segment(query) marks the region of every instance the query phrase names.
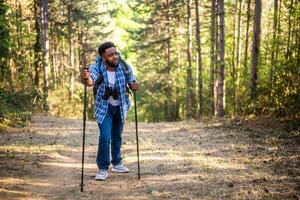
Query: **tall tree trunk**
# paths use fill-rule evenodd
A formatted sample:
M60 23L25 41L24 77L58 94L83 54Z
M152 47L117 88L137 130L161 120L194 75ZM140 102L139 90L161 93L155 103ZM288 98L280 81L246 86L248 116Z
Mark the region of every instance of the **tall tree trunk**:
M236 55L235 60L235 64L234 83L234 88L235 86L234 92L234 96L233 100L234 106L234 114L236 114L238 108L239 94L239 76L240 66L240 62L241 54L240 56L241 48L241 41L240 43L241 37L240 38L241 32L241 16L242 4L242 0L238 0L237 2L239 3L238 9L237 24L237 37L236 35L237 40L236 47L236 51L235 55Z
M192 1L190 0L188 0L187 5L187 11L188 15L187 19L188 31L188 41L187 46L188 44L187 55L188 64L187 69L187 99L186 112L186 116L187 118L191 118L193 115L194 111L193 96L193 86L192 67L192 24L191 11L191 7Z
M42 7L41 11L42 19L42 25L43 41L42 39L43 45L42 44L43 50L42 49L43 54L43 60L42 64L44 81L44 90L43 101L43 105L45 112L48 112L49 108L48 99L48 72L49 54L49 46L48 27L48 0L42 0Z
M79 47L78 45L79 65L82 67L80 68L87 67L87 60L86 56L87 46L87 37L83 34L86 34L86 31L83 30L82 27L79 27L78 32L78 37Z
M79 27L78 32L78 44L79 42L78 49L78 56L79 64L80 68L86 67L85 66L83 63L83 54L84 56L83 47L84 49L83 45L84 47L83 40L83 30L82 32L81 27Z
M215 37L216 30L215 32L216 27L215 24L216 24L215 20L216 10L215 6L216 2L215 0L212 0L211 5L211 23L210 30L211 34L210 38L211 42L210 59L210 89L209 87L210 93L210 114L213 115L214 115L215 111L215 100L214 96L215 96L214 92L215 84L214 86L215 76L215 69L214 71L216 61L215 56L215 43L216 35Z
M53 44L54 47L55 45L55 48L52 48L52 67L53 83L54 89L57 89L57 55L56 55L58 43L56 39L54 39Z
M236 46L237 40L237 20L238 16L237 12L238 6L238 0L237 0L233 3L235 3L233 14L234 16L234 20L232 29L234 33L233 43L232 52L232 59L231 57L232 63L232 69L230 75L231 73L231 77L233 85L232 90L233 88L233 97L232 95L233 103L233 113L235 116L235 108L236 86L236 59L235 61L236 56L236 52L237 44Z
M215 77L214 97L215 101L215 111L214 115L217 115L217 103L218 99L217 97L218 79L218 73L219 63L218 59L219 51L219 18L219 0L215 0L216 4L215 5L216 11L215 9L216 16L215 31L216 29L215 39L216 43L215 41L215 69L214 67L215 75L214 73Z
M16 1L15 2L15 8L16 12L15 13L16 17L15 19L17 39L17 52L16 57L14 62L16 63L16 69L20 75L23 75L24 65L23 59L24 57L24 51L23 42L22 23L23 19L22 18L22 8L20 0Z
M35 38L34 49L34 71L35 69L34 81L35 87L38 88L39 86L39 72L41 60L41 51L42 53L41 46L41 42L40 44L41 39L40 20L39 14L37 13L40 13L40 1L38 0L34 0L34 10L35 28L36 34Z
M281 14L282 1L280 0L278 0L278 14L277 29L277 41L280 41L282 39L281 36L281 16L282 12ZM280 46L278 42L275 49L275 60L277 60L277 56L279 55ZM275 72L276 70L276 64L275 66Z
M276 63L275 55L276 51L275 51L277 44L278 46L277 38L278 14L278 0L274 0L274 6L273 23L273 29L272 40L271 57L271 65L269 75L269 84L271 89L273 85L273 76Z
M251 0L247 0L247 12L246 25L245 42L245 52L243 66L244 64L243 69L243 76L245 77L244 79L245 81L248 73L248 56L249 40L249 35L250 19L251 17L250 12L251 4ZM245 84L246 86L246 83Z
M288 37L287 44L286 53L285 58L286 56L286 62L289 62L290 58L291 50L290 52L291 36L291 20L292 14L294 7L294 0L291 0L290 3L289 8L288 23Z
M251 57L251 63L250 82L250 98L252 99L256 96L257 80L258 79L257 75L257 71L259 59L260 36L261 28L261 20L262 4L261 0L255 0L254 15L253 39Z
M166 11L166 25L165 23L166 29L166 35L167 39L166 40L166 63L166 68L165 72L166 78L170 77L171 65L171 43L170 24L170 9L169 0L166 0L164 7ZM172 120L173 101L172 98L167 100L166 99L165 105L166 103L166 112L165 114L168 121ZM168 83L167 82L166 91L166 95L169 97L173 96L172 95L172 86Z
M299 36L298 35L298 30L299 32L298 26L300 19L300 17L294 17L293 20L292 24L292 28L291 33L292 33L291 38L291 43L292 41L293 50L292 48L290 54L291 58L289 59L293 59L293 55L298 55L295 53L291 53L294 52L298 52L296 51L297 49L297 41ZM296 12L297 14L296 9L297 3L299 4L299 0L298 2L295 2L295 8L294 6L292 15L295 16ZM297 59L297 57L294 58Z
M224 68L225 62L224 64L225 46L225 41L224 28L225 24L224 19L224 0L218 0L219 14L219 44L218 59L219 63L218 68L218 79L217 98L217 114L219 117L223 117L225 114L224 108L225 106L225 97L224 80L225 82Z
M72 4L71 0L68 0L68 36L69 54L69 71L70 79L69 96L69 100L71 100L73 99L74 89L74 53L72 39Z
M18 48L21 50L23 48L22 33L22 28L21 24L22 20L22 8L20 0L19 0L15 3L17 4L16 7L17 12L16 13L16 19L17 37L18 39L17 38Z
M297 20L296 31L297 29L296 34L296 40L297 56L297 65L295 66L298 66L298 70L300 73L300 24L299 20Z
M203 91L202 73L202 60L201 47L201 43L200 26L199 13L199 9L198 0L196 0L195 3L196 3L195 7L196 13L196 35L197 47L197 51L198 57L197 55L198 60L197 65L198 63L198 88L199 104L200 108L199 110L199 114L202 115L204 110L204 106Z

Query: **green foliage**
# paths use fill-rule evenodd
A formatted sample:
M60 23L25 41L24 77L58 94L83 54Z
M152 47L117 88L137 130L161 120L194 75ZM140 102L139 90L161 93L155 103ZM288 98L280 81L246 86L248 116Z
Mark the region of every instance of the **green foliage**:
M18 126L16 127L24 126L26 121L30 118L32 107L32 95L25 92L17 92L13 93L9 92L5 92L5 91L0 89L0 132L5 131L5 129L9 127L10 126Z
M83 116L83 112L84 90L83 84L79 83L75 83L75 92L73 96L73 100L68 98L69 92L67 87L62 87L58 89L52 91L51 90L49 94L50 110L50 114L52 115L71 118L80 118ZM88 95L87 100L88 104L87 111L87 115L88 119L94 119L94 114L93 103L94 97L93 97L91 89L88 89Z
M0 89L7 86L8 85L4 84L7 80L8 79L9 71L7 64L9 56L9 30L8 25L7 14L8 6L2 1L0 1L0 75L1 73L0 80Z
M274 91L272 94L273 103L272 106L270 106L274 114L278 116L289 116L300 117L300 73L299 68L297 68L293 65L288 65L284 68L282 68L277 71L276 72L275 76Z
M111 1L88 0L84 1L75 0L71 1L71 40L68 33L68 0L54 0L49 2L49 39L50 43L48 73L50 114L81 119L83 110L83 87L78 78L80 68L93 63L100 43L109 40L115 43L122 56L132 66L140 85L140 89L137 94L139 121L172 121L184 119L186 108L187 79L186 75L187 61L187 16L186 1L155 1L127 0L126 3L115 0ZM251 1L249 34L248 39L248 53L245 57L245 47L246 14L247 2L243 1L241 20L240 48L237 44L238 1L225 1L225 79L226 103L225 107L227 115L270 114L278 116L286 116L299 117L300 104L299 33L300 6L294 1L285 1L281 4L280 13L276 19L280 27L274 28L274 4L263 0L261 40L258 71L257 96L251 99L249 95L249 75L252 38L253 16L253 1ZM43 92L43 73L40 60L37 55L43 55L40 48L34 48L34 44L39 44L41 39L38 30L34 30L36 19L37 25L41 28L39 7L35 17L33 7L34 1L23 1L19 4L6 1L0 1L0 79L1 102L0 109L2 123L9 124L15 121L22 121L27 112L31 110L31 102L37 107L41 107ZM204 115L210 115L210 100L209 96L210 86L210 39L211 35L210 26L210 11L211 1L202 1L199 9L200 13L203 93L204 99ZM192 43L193 41L192 78L195 86L197 79L195 25L195 12L193 4L192 16L193 28ZM88 119L94 119L94 113L92 92L88 91ZM74 66L70 65L69 41L71 41L74 53ZM132 107L128 116L128 120L134 120L133 100ZM199 103L195 103L193 110L199 110ZM70 96L70 89L74 85L74 95ZM14 99L26 99L24 104ZM197 94L197 86L193 87L193 93ZM71 76L75 77L75 83L72 82ZM215 82L219 75L215 72ZM275 30L276 37L272 37ZM235 91L238 98L235 100ZM236 54L239 47L239 55Z

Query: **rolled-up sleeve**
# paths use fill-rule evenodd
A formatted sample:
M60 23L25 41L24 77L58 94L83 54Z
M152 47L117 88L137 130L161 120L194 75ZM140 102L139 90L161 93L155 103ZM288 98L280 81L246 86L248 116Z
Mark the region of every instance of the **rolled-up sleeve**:
M133 72L131 66L128 65L128 67L126 79L127 83L137 82L137 80L135 76L134 77Z
M98 79L99 75L99 68L97 63L95 63L91 65L90 68L90 76L92 79L94 83L96 83L94 82Z

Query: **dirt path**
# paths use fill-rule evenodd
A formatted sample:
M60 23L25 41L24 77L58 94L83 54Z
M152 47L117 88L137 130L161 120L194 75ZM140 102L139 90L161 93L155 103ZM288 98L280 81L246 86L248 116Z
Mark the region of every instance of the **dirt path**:
M49 117L35 116L30 127L18 133L8 134L2 134L0 142L0 199L117 199L212 199L299 199L300 195L299 145L292 139L285 139L284 143L269 135L263 137L259 134L248 131L224 128L217 122L196 122L156 123L140 124L139 129L140 133L141 163L142 180L137 180L136 153L134 123L126 123L123 146L123 161L132 171L128 174L119 174L111 173L106 181L95 181L94 177L97 171L95 161L96 157L98 129L95 122L87 122L86 146L85 183L84 193L80 192L82 125L81 120L74 120Z

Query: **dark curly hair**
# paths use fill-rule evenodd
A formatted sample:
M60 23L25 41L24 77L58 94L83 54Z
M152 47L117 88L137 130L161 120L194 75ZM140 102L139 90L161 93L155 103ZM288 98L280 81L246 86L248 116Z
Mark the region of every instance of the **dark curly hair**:
M105 51L107 49L113 47L117 47L111 42L106 42L102 44L101 44L98 49L98 52L101 57L102 55Z

